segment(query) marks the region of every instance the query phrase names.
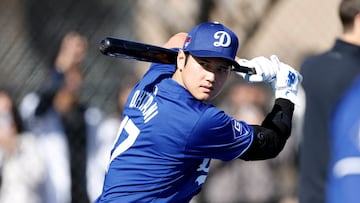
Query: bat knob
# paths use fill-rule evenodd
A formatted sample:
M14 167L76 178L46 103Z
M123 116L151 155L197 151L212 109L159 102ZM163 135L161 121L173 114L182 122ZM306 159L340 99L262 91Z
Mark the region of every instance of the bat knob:
M111 44L109 40L106 38L104 40L103 38L100 42L99 49L103 54L106 54L107 53L109 49Z

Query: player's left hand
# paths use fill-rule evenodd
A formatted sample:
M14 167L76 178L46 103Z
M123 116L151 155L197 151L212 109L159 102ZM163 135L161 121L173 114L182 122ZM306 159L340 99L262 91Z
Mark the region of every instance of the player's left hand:
M282 98L290 100L293 104L298 104L297 95L298 89L302 80L303 79L301 74L290 66L284 63L280 62L279 63L279 68L277 74L275 78L270 84L275 94L275 98Z
M268 82L268 83L272 82L275 78L279 68L280 61L276 55L272 55L269 59L265 57L262 56L254 58L250 60L242 59L238 59L237 62L242 66L253 68L255 68L256 74L251 75L244 73L237 72L237 75L238 74L244 78L247 82Z
M282 98L287 99L297 105L297 94L299 86L302 80L302 77L300 73L290 66L280 61L276 55L272 55L269 59L265 57L257 57L253 59L249 60L243 59L238 59L237 61L240 65L255 68L257 74L251 75L243 73L236 73L241 76L248 82L266 82L270 84L275 94L275 98Z

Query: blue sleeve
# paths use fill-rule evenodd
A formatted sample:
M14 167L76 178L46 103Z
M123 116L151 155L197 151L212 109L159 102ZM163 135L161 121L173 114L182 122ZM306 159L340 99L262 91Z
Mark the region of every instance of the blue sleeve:
M203 158L213 158L225 161L229 161L239 157L242 154L249 148L253 138L253 128L244 122L235 120L217 108L213 107L208 109L201 117L196 124L188 140L187 151L190 155Z
M360 187L360 111L359 107L360 101L360 77L351 89L350 88L337 107L331 123L331 138L330 136L331 155L328 186L327 197L329 203L341 202L352 203L359 202L359 196L358 192Z
M142 89L149 92L153 92L153 89L155 85L159 83L163 79L172 77L176 69L176 68L175 64L168 64L152 63L148 71L144 74L143 78L137 86L137 89Z

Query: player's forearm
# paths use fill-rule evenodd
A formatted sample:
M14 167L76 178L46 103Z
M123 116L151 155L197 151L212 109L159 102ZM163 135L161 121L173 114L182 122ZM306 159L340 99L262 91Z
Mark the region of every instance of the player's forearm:
M276 157L280 153L284 146L291 133L291 126L294 107L294 104L288 100L284 99L276 99L274 106L272 110L267 116L263 122L261 126L253 126L254 132L254 139L250 147L240 158L246 160L262 160Z

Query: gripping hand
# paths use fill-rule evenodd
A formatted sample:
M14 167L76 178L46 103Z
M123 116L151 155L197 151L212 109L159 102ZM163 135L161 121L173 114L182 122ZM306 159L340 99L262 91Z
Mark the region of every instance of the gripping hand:
M290 100L293 104L298 104L297 99L297 94L299 86L302 80L302 78L301 74L285 63L279 62L279 68L276 76L274 80L270 83L275 93L275 98L282 98Z
M287 99L297 105L297 94L299 86L302 80L302 76L295 70L290 66L286 64L281 62L276 55L272 55L269 59L265 57L257 57L251 60L241 59L237 61L240 65L255 68L257 74L251 75L243 73L236 73L241 76L248 82L266 82L270 84L275 94L275 98L282 98Z
M243 59L239 59L237 62L242 66L248 67L255 68L256 74L251 75L244 73L237 72L237 75L238 74L244 78L247 82L272 82L275 78L279 68L279 64L280 62L277 56L273 55L269 59L263 56L254 58L254 59L249 60Z

